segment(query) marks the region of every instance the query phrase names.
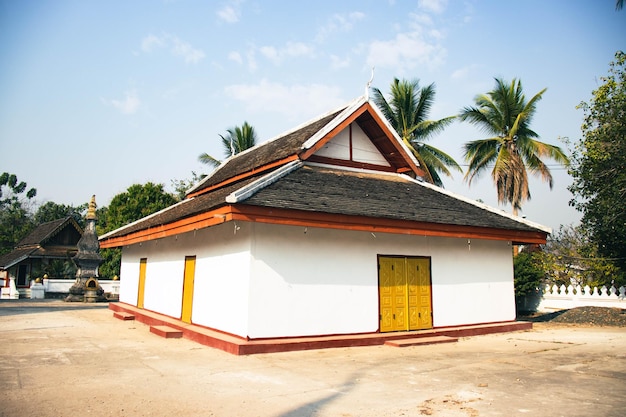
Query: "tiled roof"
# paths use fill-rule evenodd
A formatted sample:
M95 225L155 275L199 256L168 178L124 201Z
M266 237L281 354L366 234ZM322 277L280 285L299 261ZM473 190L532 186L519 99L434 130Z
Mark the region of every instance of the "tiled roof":
M71 221L71 217L66 217L59 219L44 223L38 226L28 235L19 242L16 247L18 247L41 244L43 242L56 234L66 223Z
M115 231L102 235L99 239L113 238L149 228L159 226L183 219L217 208L226 204L225 198L234 191L245 186L256 179L256 176L242 181L183 201L128 225Z
M70 216L41 224L35 228L32 232L20 241L12 252L0 256L0 268L7 268L15 264L28 257L63 257L67 255L67 248L48 248L42 247L50 239L66 227L73 227L82 234L82 230L78 224Z
M446 225L476 227L525 232L547 233L548 229L452 194L440 188L415 181L407 176L390 173L379 173L364 169L358 170L312 164L300 160L325 134L350 118L357 121L372 141L399 172L413 169L406 159L413 157L402 150L404 146L394 132L391 138L379 124L380 117L375 115L378 110L374 107L359 107L361 112L355 114L353 110L367 102L357 100L344 108L321 117L284 135L261 144L228 159L209 176L188 192L189 198L173 206L126 226L101 236L100 240L114 239L202 214L228 204L240 204L342 215L348 215Z
M26 247L14 249L13 251L0 256L0 269L6 269L22 260L26 259L29 255L37 250L37 246L29 246L31 247Z
M417 182L407 177L393 174L377 174L305 165L259 191L241 203L259 206L346 215L350 215L465 226L470 226L525 231L538 231L535 227L491 211L486 210L478 205L456 198L440 189Z
M227 160L202 182L191 190L194 192L219 184L224 181L273 162L282 160L293 155L297 155L305 142L338 115L343 109L337 111L289 133L285 135L258 145Z

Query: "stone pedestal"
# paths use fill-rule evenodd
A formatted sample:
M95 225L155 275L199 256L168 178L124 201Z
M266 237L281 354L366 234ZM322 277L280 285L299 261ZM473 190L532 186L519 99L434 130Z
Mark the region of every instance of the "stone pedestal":
M9 284L10 291L10 299L19 299L20 292L18 290L15 284L15 277L10 276L10 286Z
M31 292L30 298L33 299L44 299L45 297L45 289L44 284L36 282L32 284L30 288Z

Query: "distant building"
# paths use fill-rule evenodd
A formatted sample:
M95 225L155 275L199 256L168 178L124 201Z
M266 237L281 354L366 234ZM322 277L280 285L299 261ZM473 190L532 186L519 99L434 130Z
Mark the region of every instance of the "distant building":
M10 277L15 278L15 284L18 289L29 287L31 279L40 278L32 275L38 271L42 271L54 261L73 263L71 259L77 252L77 244L82 235L83 230L71 216L38 225L30 234L20 241L12 252L0 256L0 272L5 272L5 281L2 286L8 286Z

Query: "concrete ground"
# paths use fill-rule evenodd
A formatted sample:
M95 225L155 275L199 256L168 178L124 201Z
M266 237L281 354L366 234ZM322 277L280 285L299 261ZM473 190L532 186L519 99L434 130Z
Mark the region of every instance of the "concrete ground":
M626 416L626 329L616 327L591 328L540 323L531 331L461 338L458 343L400 348L385 346L345 348L242 356L236 356L182 339L164 339L150 333L148 326L136 322L116 320L106 304L91 305L48 300L1 300L0 308L0 416L274 416L447 416Z

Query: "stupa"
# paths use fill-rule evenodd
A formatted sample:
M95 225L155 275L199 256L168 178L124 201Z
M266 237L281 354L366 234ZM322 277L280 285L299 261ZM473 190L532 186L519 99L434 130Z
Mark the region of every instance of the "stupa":
M86 218L86 225L82 236L77 244L78 252L72 259L77 267L76 280L70 289L65 301L72 302L92 302L107 301L104 295L104 291L98 282L98 267L102 263L103 259L99 253L100 247L96 230L96 220L97 222L95 195L93 195L89 203Z

